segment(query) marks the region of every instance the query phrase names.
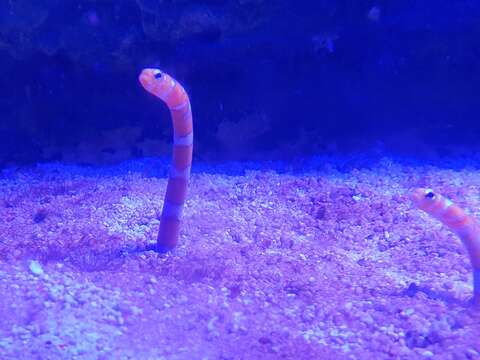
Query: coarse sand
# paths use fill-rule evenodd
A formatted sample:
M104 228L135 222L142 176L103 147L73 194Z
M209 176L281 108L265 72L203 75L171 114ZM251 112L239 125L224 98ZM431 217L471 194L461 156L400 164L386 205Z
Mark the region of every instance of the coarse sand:
M194 164L178 248L165 255L143 249L155 242L166 183L167 160L144 159L101 168L48 164L27 168L6 168L0 175L0 359L9 359L465 359L480 359L480 310L471 305L472 287L471 265L460 240L440 223L413 207L407 198L413 187L431 187L458 203L472 214L480 216L480 170L476 162L417 163L390 158L329 158L325 157L281 163L260 163Z

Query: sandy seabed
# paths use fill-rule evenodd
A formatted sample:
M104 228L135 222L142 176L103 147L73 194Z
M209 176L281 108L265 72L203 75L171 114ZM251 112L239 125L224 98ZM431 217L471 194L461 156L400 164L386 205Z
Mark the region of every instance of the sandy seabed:
M388 159L353 159L318 158L285 164L237 163L209 166L195 163L178 249L166 255L141 250L155 241L166 182L166 161L147 159L101 168L46 164L26 169L6 168L0 176L0 358L5 359L460 359L480 359L480 311L469 304L473 289L470 262L460 240L444 226L412 206L407 197L413 187L431 187L480 216L480 169L473 163L418 164Z

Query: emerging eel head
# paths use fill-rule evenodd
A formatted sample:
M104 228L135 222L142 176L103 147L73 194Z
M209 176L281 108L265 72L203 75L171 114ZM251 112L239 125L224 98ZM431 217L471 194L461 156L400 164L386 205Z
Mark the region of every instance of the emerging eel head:
M439 200L439 196L436 195L431 189L419 188L414 190L410 197L411 200L419 209L426 210L432 207L433 203Z
M166 96L170 93L174 85L173 80L169 76L158 69L148 68L143 69L139 76L139 80L142 86L149 92L165 101Z
M139 76L139 80L143 87L147 89L148 85L149 86L158 79L162 77L162 73L159 69L147 68L142 70Z

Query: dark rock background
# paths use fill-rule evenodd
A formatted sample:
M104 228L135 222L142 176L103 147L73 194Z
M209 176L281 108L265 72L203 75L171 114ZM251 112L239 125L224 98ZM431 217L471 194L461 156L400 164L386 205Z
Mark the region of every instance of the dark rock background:
M137 81L138 72L145 66L158 66L180 80L189 91L194 111L195 131L195 156L200 159L287 158L321 152L351 152L380 149L402 154L450 153L455 148L477 149L479 102L477 86L480 82L480 2L468 0L313 1L213 0L196 1L174 0L75 1L71 0L4 0L0 5L0 164L60 160L82 163L110 163L138 156L169 154L171 126L167 111L161 102L146 94Z

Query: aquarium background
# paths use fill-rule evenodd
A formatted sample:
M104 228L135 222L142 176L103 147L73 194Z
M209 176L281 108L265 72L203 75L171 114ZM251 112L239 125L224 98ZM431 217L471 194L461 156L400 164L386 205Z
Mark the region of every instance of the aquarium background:
M313 1L211 0L207 1L169 0L78 1L68 0L2 0L0 8L0 359L202 359L243 360L312 359L341 360L480 359L480 149L478 144L480 25L480 2L463 0ZM191 174L187 129L172 147L172 122L166 104L140 86L138 76L145 67L159 67L183 84L191 101L195 136Z
M114 163L127 159L168 154L170 150L171 123L165 106L144 92L136 78L143 67L159 67L173 75L186 87L192 102L195 132L195 158L207 161L221 159L289 159L321 153L348 153L375 151L422 157L449 155L478 148L478 85L480 78L480 3L471 0L333 1L272 1L254 0L164 1L160 0L102 1L19 0L0 2L0 165L59 160L84 164Z

